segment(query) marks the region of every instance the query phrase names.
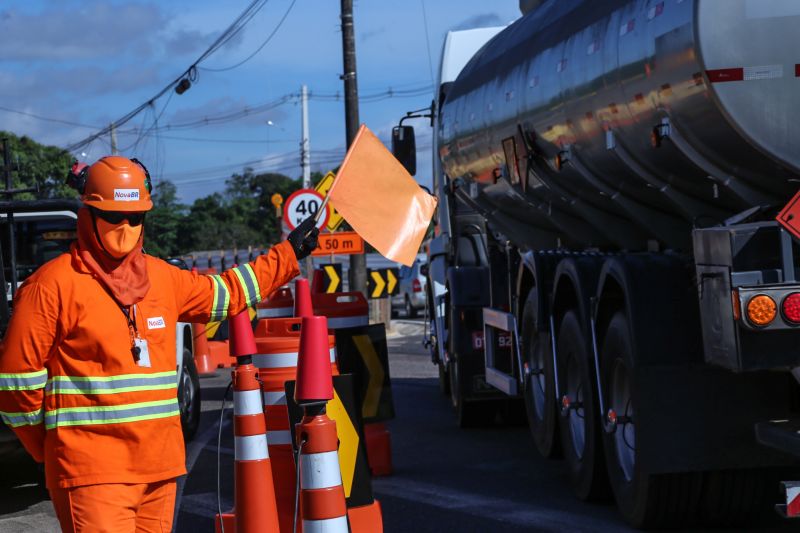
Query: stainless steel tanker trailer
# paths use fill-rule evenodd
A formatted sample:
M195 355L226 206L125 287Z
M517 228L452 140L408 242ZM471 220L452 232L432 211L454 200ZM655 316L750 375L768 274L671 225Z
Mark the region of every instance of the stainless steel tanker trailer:
M584 500L612 495L626 520L638 527L661 526L747 524L779 488L773 478L798 479L800 389L791 371L800 365L800 254L798 243L775 217L800 188L800 2L791 0L553 0L535 6L509 27L448 33L432 108L434 190L439 199L435 236L429 243L429 308L432 358L462 426L486 422L513 398L523 400L536 449L546 457L563 456L575 493ZM409 169L415 168L412 127L402 123L421 114L409 114L393 132L394 152ZM800 513L799 485L787 482L786 514Z

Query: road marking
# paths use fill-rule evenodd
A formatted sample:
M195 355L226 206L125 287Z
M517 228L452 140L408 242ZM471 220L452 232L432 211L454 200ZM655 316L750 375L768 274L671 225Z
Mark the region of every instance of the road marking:
M524 504L516 501L477 494L428 483L413 481L394 476L390 477L373 478L372 487L376 494L392 498L397 498L436 507L449 511L454 511L498 522L510 523L523 526L534 526L538 529L551 531L630 531L611 520L594 519L574 512L554 510L548 507L546 501L540 505L531 502Z

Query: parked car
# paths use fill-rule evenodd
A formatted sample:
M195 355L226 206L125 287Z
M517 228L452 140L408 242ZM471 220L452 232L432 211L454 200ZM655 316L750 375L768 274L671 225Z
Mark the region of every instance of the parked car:
M424 310L426 304L425 295L427 270L428 266L426 260L417 258L411 267L401 266L399 273L399 293L392 298L392 305L393 309L402 309L406 317L412 318L417 316L420 311Z

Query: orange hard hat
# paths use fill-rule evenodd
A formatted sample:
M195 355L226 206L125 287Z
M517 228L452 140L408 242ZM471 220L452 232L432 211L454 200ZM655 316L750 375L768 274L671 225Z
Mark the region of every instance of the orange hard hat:
M150 195L151 187L151 181L149 173L144 165L137 160L119 156L107 156L100 159L88 168L81 198L84 204L105 211L149 211L153 206Z

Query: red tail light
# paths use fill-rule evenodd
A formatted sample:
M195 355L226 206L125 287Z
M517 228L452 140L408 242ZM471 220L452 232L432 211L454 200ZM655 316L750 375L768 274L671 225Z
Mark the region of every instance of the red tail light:
M412 288L413 292L417 293L418 292L422 292L422 287L420 281L417 279L413 279L412 282Z
M783 300L782 305L783 314L786 320L794 324L800 324L800 293L796 292L791 294L790 294Z

